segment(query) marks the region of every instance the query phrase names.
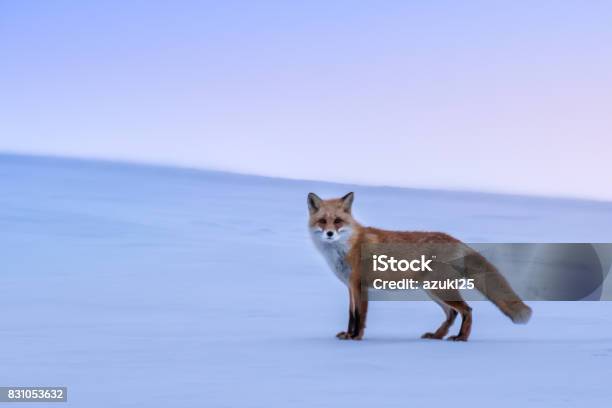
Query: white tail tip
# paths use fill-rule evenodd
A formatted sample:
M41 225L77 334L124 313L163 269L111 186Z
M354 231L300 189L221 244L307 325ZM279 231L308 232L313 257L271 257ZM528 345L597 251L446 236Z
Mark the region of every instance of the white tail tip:
M512 320L515 324L524 324L528 323L531 318L532 314L532 310L529 306L525 305L522 305L522 306L518 312L513 315Z

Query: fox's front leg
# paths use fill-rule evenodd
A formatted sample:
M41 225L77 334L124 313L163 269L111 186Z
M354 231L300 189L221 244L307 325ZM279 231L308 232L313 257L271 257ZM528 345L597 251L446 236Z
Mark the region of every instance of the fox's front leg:
M351 285L350 294L350 298L349 323L347 332L342 332L338 333L337 337L343 339L362 340L364 333L368 306L367 291L364 295L361 291L360 283L356 289L355 285Z
M347 331L338 333L337 337L341 339L347 339L360 340L363 338L365 326L368 304L367 288L362 290L360 257L360 251L357 249L350 252L347 257L347 261L351 267L351 271L348 282L349 294L349 321Z
M355 323L354 314L353 298L351 292L350 287L349 289L349 314L348 327L346 331L342 331L338 333L337 333L336 337L340 339L346 340L351 338L350 335L354 330Z
M368 306L367 290L362 291L360 285L359 288L355 289L354 292L356 294L354 302L355 306L354 319L355 323L353 327L353 332L351 332L351 339L356 340L360 340L363 338L366 325L366 321Z

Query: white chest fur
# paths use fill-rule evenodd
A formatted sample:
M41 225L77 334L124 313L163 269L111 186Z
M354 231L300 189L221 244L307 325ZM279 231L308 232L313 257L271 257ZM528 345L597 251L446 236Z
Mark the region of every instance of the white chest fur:
M328 243L315 239L315 244L318 249L326 260L335 275L347 286L351 271L351 267L345 259L349 249L347 240L340 240Z

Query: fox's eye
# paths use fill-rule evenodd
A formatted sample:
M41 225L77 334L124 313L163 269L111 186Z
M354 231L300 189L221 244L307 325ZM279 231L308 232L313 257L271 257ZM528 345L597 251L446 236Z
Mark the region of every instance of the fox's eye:
M339 224L343 222L342 219L338 218L337 217L334 221L334 224Z
M326 219L321 219L317 222L324 225L326 224Z

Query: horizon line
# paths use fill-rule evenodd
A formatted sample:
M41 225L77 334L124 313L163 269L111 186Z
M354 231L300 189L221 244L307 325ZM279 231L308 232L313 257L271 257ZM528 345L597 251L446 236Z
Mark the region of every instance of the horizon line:
M380 188L414 190L426 191L431 192L480 195L491 195L535 199L589 202L599 204L612 204L612 200L599 198L564 195L549 195L520 192L514 192L506 190L482 190L438 187L406 186L387 184L367 184L356 181L326 180L281 176L259 173L246 173L230 169L200 166L163 161L133 159L117 157L77 155L10 150L0 150L0 156L9 156L36 159L43 159L85 162L93 162L140 167L153 167L188 171L224 173L238 176L266 178L289 181L312 182L369 188Z

